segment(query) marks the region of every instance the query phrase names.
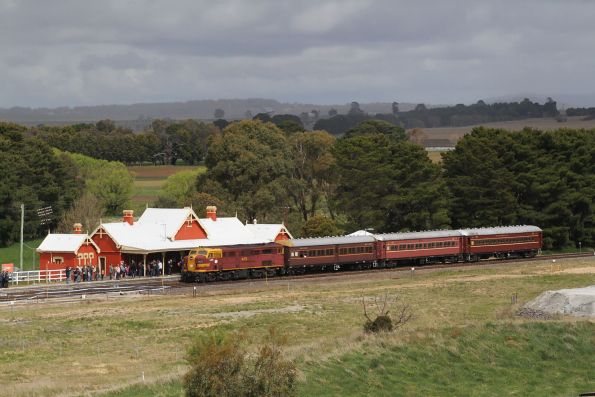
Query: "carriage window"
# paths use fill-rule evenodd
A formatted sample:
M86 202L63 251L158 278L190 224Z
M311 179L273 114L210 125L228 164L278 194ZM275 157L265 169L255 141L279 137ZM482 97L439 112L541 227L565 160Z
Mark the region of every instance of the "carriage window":
M421 249L423 245L421 243L417 243L416 245L415 243L415 248L417 249Z

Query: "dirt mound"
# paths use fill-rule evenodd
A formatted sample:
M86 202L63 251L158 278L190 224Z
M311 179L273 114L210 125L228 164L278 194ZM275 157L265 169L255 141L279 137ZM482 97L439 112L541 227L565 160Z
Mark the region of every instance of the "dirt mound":
M547 291L525 305L523 310L531 310L535 312L541 312L547 314L557 314L587 317L595 317L595 285L590 287L571 289L565 289L553 291Z

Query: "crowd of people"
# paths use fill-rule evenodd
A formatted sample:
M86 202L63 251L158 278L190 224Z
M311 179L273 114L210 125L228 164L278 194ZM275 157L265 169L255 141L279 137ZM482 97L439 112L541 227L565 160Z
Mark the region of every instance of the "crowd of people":
M102 281L106 279L113 280L118 280L128 278L140 277L145 275L145 271L143 263L137 263L132 259L128 264L123 261L115 265L109 265L108 269L104 270L95 265L88 265L72 267L68 266L66 269L66 283L74 282L75 283L93 281ZM153 277L159 276L163 274L167 275L171 275L176 265L180 269L181 261L175 262L170 258L164 265L161 260L153 260L147 263L146 276Z

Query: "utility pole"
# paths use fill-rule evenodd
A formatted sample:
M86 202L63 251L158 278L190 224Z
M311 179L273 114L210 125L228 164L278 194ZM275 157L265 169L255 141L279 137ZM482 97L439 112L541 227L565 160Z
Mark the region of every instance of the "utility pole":
M24 241L23 241L24 221L24 205L25 204L21 203L21 215L20 236L20 271L23 271L23 247Z

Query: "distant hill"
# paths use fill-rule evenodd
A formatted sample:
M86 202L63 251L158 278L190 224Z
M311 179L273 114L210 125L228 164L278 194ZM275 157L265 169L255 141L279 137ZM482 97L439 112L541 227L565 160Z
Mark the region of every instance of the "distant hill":
M196 119L209 120L214 119L215 109L224 109L226 119L236 119L245 118L248 111L253 115L260 113L301 115L301 113L317 110L321 116L326 117L330 109L334 108L340 113L345 113L349 110L350 104L324 105L297 103L285 103L270 99L253 98L249 99L198 100L182 102L156 103L141 103L126 105L112 105L42 108L15 107L7 109L0 107L0 119L27 125L36 125L41 124L56 125L85 122L94 122L104 119L111 119L122 125L135 129L140 129L144 126L150 124L151 120L159 118L184 119ZM360 103L361 108L368 113L391 113L391 103ZM413 109L416 104L404 103L399 105L400 109L404 111Z

